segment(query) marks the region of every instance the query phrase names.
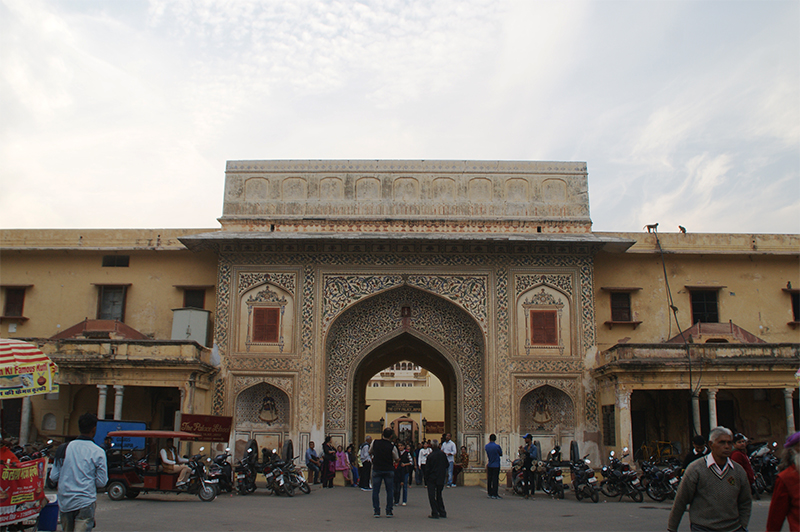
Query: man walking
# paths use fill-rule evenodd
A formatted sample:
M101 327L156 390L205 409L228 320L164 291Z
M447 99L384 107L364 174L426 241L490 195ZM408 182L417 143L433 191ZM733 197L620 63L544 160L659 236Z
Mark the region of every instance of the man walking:
M749 483L744 468L730 460L732 449L732 432L724 427L717 427L710 432L709 439L710 454L703 459L697 459L688 466L684 474L670 513L667 528L671 532L677 531L686 506L690 505L689 513L692 531L722 531L727 532L746 531L750 519L752 502Z
M431 511L429 518L435 519L447 517L445 508L442 497L442 494L447 476L448 469L452 463L448 461L446 454L440 449L437 440L431 442L431 452L427 457L424 471Z
M372 466L371 458L369 449L372 442L371 436L367 436L364 443L359 447L359 453L362 464L359 473L359 484L362 491L370 491L370 485Z
M485 451L487 455L487 491L489 499L501 499L498 492L499 486L500 460L502 454L502 447L496 443L496 434L490 434L489 438L489 442L485 447Z
M97 489L105 487L108 481L106 455L103 449L94 443L93 438L96 432L97 416L88 412L79 417L78 424L81 435L77 439L62 445L58 448L50 475L51 480L58 483L58 499L60 511L60 521L62 530L66 532L89 532L93 529L96 504L96 495Z
M447 486L452 488L456 486L453 480L454 463L454 459L457 449L455 442L452 441L450 432L443 435L443 441L441 445L441 450L446 456L448 461L447 478Z
M373 470L372 475L372 499L375 519L380 517L380 487L382 481L386 490L386 516L389 518L393 517L394 466L399 460L399 454L391 439L394 434L392 428L388 427L383 430L381 439L372 442L369 453L371 456Z
M320 484L321 461L315 448L315 443L311 440L309 443L309 447L306 451L305 456L305 462L309 472L309 479L310 481L313 473L313 484Z

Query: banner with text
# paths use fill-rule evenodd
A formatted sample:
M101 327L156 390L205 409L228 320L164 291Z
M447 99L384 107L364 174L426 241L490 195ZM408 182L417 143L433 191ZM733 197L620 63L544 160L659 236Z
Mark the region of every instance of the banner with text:
M197 434L201 436L200 441L215 442L228 442L232 423L232 417L228 416L197 415L191 414L181 414L181 421L180 430L183 431Z
M46 470L46 457L35 460L12 465L0 463L0 525L7 525L30 519L35 519L44 503L45 496L44 489Z

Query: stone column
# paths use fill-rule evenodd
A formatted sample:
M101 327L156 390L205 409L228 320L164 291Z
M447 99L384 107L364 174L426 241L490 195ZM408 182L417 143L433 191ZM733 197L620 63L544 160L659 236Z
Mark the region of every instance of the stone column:
M114 416L114 420L121 420L122 416L122 412L124 393L124 385L114 385L115 393Z
M97 385L98 391L98 398L97 417L101 420L105 419L106 408L107 402L107 393L108 385Z
M627 446L632 454L633 452L632 445L632 424L630 403L632 390L623 388L617 388L616 393L616 401L617 411L619 415L619 426L617 432L617 446L621 449Z
M708 398L709 420L709 427L712 428L718 426L717 418L716 399L716 395L718 390L714 388L708 388L707 391Z
M692 392L692 413L693 423L695 434L701 434L700 408L699 399L699 392ZM714 428L712 425L710 428Z
M21 410L19 441L19 445L23 446L29 442L31 413L31 401L30 397L24 397L22 401Z
M785 388L784 390L785 410L787 418L787 434L790 435L795 432L795 422L793 408L793 402L792 400L793 396L794 388Z
M187 394L185 388L182 387L179 389L180 393L180 402L181 408L175 413L174 424L174 431L180 431L182 418L182 412L186 406ZM174 446L180 451L180 439L176 438L173 441Z

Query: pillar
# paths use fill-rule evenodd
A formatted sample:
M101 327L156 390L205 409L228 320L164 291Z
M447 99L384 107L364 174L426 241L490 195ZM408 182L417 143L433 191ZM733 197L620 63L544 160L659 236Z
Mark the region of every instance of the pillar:
M115 393L114 416L114 420L122 420L122 410L124 394L124 385L114 385Z
M699 392L692 392L692 415L693 421L694 433L698 435L701 434L700 406L699 396ZM711 426L710 429L715 428L715 426Z
M787 423L787 434L790 435L795 432L795 423L792 398L794 389L792 388L785 388L784 391L785 408Z
M616 393L616 399L619 422L617 444L619 448L628 447L631 454L633 453L632 432L632 424L630 403L632 390L623 388L617 388Z
M97 417L101 420L105 419L106 408L107 402L107 393L108 385L97 385L98 391L98 398Z
M708 388L707 391L708 398L709 420L709 427L712 428L718 426L717 417L716 399L716 395L718 390L714 388Z
M23 446L29 443L31 412L31 401L30 397L24 397L22 401L21 410L19 445Z

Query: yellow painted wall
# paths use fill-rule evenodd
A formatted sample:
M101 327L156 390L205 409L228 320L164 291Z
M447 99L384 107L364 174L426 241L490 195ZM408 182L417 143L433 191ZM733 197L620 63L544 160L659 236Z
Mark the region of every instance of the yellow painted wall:
M182 307L184 292L173 285L216 285L217 259L213 253L194 253L187 250L177 240L178 236L200 231L157 230L121 231L107 230L75 231L21 230L0 232L0 285L34 285L26 290L23 313L30 320L17 323L16 332L9 332L11 321L3 320L0 330L1 336L23 338L28 337L47 338L88 318L96 319L98 310L98 284L131 284L127 290L124 320L126 324L155 339L170 339L172 327L172 309ZM130 255L130 267L102 267L103 255ZM214 313L216 304L215 289L206 290L205 309ZM5 303L5 290L0 290L0 310Z
M686 286L726 286L718 292L719 321L726 324L729 320L769 343L800 342L800 330L787 324L793 320L790 295L781 290L790 282L794 288L800 287L800 235L738 235L678 234L659 234L664 256L667 276L681 329L692 326L690 297ZM644 233L614 233L609 235L629 238L637 242L625 254L600 252L596 257L594 285L598 348L604 350L622 341L630 343L655 343L664 341L678 334L668 303L661 257L655 242L655 235ZM610 296L602 287L641 287L639 291L630 293L633 320L642 322L636 329L628 325L613 325L611 329L603 323L611 319Z
M386 425L397 418L405 416L401 413L386 412L386 400L417 400L422 401L422 413L412 413L412 417L420 426L420 437L422 433L421 420L424 418L430 421L445 421L444 396L444 389L441 382L433 374L429 374L429 386L399 387L390 386L374 387L367 387L366 394L366 403L371 406L366 410L365 421L378 421L383 417ZM374 437L376 433L368 433Z

